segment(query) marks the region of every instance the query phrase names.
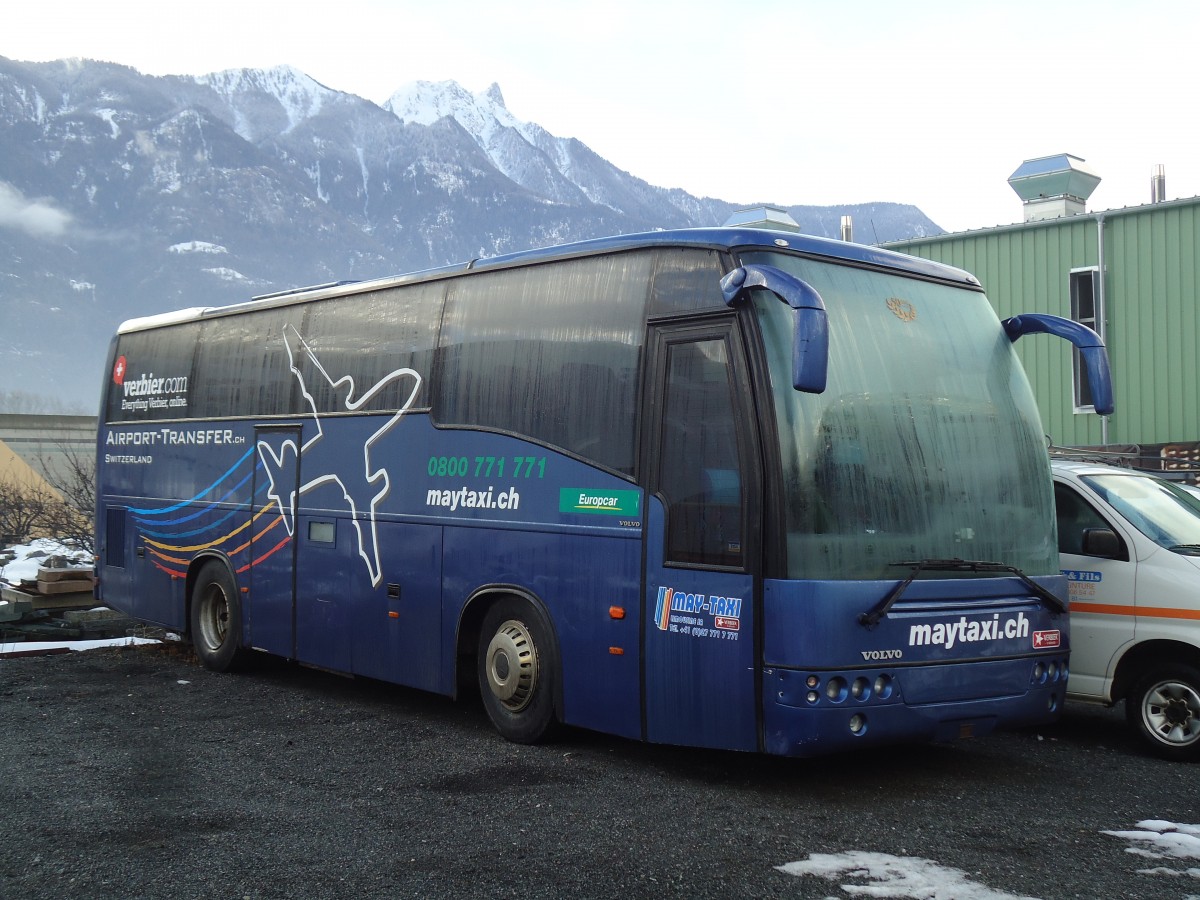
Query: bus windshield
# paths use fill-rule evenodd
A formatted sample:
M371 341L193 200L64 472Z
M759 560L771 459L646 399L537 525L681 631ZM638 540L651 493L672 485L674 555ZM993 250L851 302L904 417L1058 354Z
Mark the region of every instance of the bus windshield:
M743 253L742 263L772 265L807 282L821 294L828 312L830 341L827 389L820 395L793 390L791 375L792 311L766 290L754 290L753 304L765 343L780 445L787 538L787 578L850 580L897 578L905 573L893 564L918 559L964 559L1000 562L1032 575L1056 574L1058 561L1047 524L1053 517L1046 451L1033 395L1012 347L983 292L871 269L840 266L780 252Z

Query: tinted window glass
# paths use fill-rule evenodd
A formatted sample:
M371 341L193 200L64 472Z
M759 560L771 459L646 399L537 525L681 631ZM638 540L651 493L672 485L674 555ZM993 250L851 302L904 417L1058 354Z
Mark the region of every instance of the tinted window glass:
M298 411L299 395L297 378L291 370L293 354L299 359L299 337L304 308L293 306L211 319L203 323L198 350L194 388L196 401L190 414L201 417L255 416L294 414ZM314 373L303 365L298 365L307 380L313 380Z
M306 383L319 412L346 411L348 403L361 410L395 410L407 403L414 386L411 376L397 377L398 369L411 368L420 376L421 385L413 406L428 405L425 399L439 324L444 281L408 287L400 287L312 304L305 326L305 341L312 357L321 367Z
M713 339L669 346L660 465L660 490L668 501L667 560L679 562L735 566L742 566L742 480L725 341Z
M1111 526L1097 512L1072 489L1060 483L1055 483L1054 487L1059 549L1060 553L1082 554L1084 530L1092 528L1107 528Z
M654 279L650 305L650 315L663 315L687 312L708 308L723 308L725 304L719 283L723 273L716 252L676 249L662 251Z
M639 362L644 338L645 305L654 256L650 253L630 253L472 275L450 283L439 349L441 356L438 380L433 389L433 414L440 423L489 427L522 434L566 449L623 473L633 472Z
M186 417L194 412L194 383L191 376L196 337L199 333L199 324L186 325L133 332L120 336L114 370L109 375L107 402L107 420L113 422L137 421Z
M125 557L125 537L126 507L108 507L106 511L106 526L104 550L104 556L105 564L113 567L124 567Z

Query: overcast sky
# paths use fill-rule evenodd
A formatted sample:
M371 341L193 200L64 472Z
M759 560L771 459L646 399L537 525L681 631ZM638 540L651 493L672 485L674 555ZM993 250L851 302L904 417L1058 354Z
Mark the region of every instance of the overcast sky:
M1067 152L1082 158L1103 178L1087 207L1097 211L1149 202L1152 168L1165 165L1168 199L1200 195L1200 125L1196 120L1200 3L1171 0L1139 5L1126 0L973 2L969 0L835 3L831 0L604 0L490 0L347 0L318 4L269 0L208 0L198 3L43 0L9 3L0 15L0 56L31 62L77 56L119 62L149 74L200 74L223 69L291 64L327 86L382 103L396 88L416 80L454 80L475 93L497 81L513 114L563 137L576 137L614 164L656 185L738 203L825 204L883 201L915 204L951 232L1020 221L1020 202L1005 181L1024 159ZM870 242L869 223L855 221L857 238Z

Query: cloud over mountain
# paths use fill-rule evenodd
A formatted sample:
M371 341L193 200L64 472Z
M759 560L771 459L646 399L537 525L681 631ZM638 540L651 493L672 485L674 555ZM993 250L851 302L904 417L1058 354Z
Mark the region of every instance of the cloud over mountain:
M56 237L62 235L72 220L71 215L55 207L52 203L28 200L14 186L0 180L0 228L15 228L35 237Z

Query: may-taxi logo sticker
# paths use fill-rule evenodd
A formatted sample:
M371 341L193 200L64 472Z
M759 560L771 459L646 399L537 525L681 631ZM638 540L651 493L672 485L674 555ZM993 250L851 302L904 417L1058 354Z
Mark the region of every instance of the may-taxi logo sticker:
M660 630L702 636L715 632L731 633L731 638L736 640L736 634L740 629L740 615L742 599L682 591L663 586L659 587L654 617L655 623Z

